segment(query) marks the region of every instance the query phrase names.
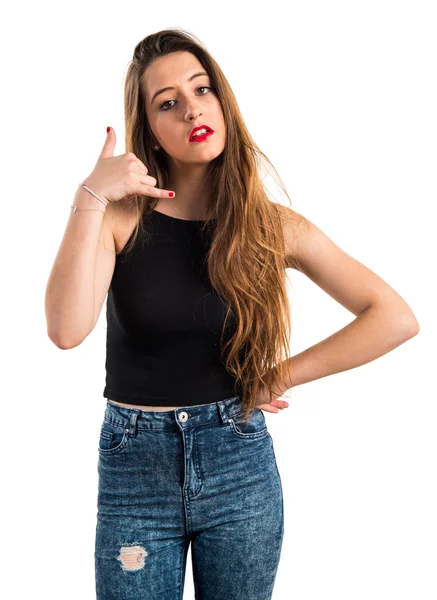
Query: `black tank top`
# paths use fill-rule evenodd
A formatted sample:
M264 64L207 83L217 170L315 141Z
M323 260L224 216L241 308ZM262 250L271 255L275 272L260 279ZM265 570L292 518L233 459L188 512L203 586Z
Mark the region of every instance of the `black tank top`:
M149 233L147 240L141 230L132 251L126 253L125 248L116 257L116 263L107 298L106 380L103 397L130 404L158 406L190 406L215 402L241 393L241 388L226 370L220 354L220 337L226 314L226 305L211 286L207 273L206 254L210 244L208 235L200 231L202 221L182 220L153 210L142 222ZM236 330L235 318L231 315L228 319L224 340L228 340Z

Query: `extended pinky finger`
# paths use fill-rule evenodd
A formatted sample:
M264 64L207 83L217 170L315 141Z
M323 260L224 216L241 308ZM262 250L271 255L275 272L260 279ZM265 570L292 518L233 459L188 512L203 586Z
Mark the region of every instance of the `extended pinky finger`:
M160 189L150 185L151 184L140 180L140 183L146 188L148 188L143 192L146 194L150 196L159 198L168 197L174 197L175 195L174 191L164 190Z

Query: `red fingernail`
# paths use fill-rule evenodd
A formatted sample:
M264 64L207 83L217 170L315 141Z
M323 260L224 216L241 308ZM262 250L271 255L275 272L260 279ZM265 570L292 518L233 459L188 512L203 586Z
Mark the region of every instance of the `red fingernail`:
M174 192L169 192L169 196L172 197L174 197Z
M110 127L108 126L106 130L108 134L109 130L110 132Z

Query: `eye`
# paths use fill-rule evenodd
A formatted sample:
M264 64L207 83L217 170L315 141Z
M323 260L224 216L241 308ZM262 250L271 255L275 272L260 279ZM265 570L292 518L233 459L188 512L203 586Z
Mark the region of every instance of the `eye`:
M162 108L170 102L176 102L172 100L168 100L160 105L160 110L166 111L170 110L173 106L174 105L167 107L169 108ZM203 89L212 90L212 88L207 86L201 86L196 89L198 90ZM202 96L207 94L201 94Z

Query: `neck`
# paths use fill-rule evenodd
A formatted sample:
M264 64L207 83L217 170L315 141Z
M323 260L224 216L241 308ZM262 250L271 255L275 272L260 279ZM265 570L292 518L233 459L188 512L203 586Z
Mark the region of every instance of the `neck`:
M183 170L178 168L173 165L170 174L167 189L175 191L175 198L159 199L159 206L177 216L188 219L201 219L206 218L207 208L210 196L210 192L206 177L206 165L190 165L189 168L185 165Z

